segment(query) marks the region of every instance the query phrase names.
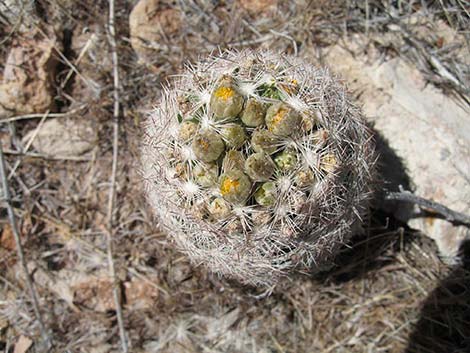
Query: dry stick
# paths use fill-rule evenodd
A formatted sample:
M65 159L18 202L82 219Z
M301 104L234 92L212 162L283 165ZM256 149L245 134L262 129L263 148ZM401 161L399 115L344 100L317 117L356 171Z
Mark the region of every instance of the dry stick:
M52 341L47 332L47 330L44 324L41 313L39 309L39 305L38 296L28 271L19 233L16 222L15 216L11 202L11 197L7 178L3 150L0 144L0 172L2 181L2 185L4 197L7 207L8 215L15 241L18 257L24 273L27 286L29 291L37 321L38 321L42 337L48 349L52 346Z
M456 211L454 211L443 205L438 203L415 195L408 191L405 191L400 185L400 192L388 192L385 196L385 200L391 200L408 202L416 204L421 207L443 216L448 221L454 223L470 226L470 216L464 214Z
M90 161L92 160L92 157L82 156L84 157L67 156L63 156L57 155L57 156L38 153L32 152L23 152L14 150L6 149L4 151L5 156L6 155L11 155L24 157L37 158L46 160L59 161L75 161L79 162Z
M119 329L122 351L128 353L128 346L124 324L118 282L115 271L112 247L113 245L114 206L116 186L117 163L119 136L119 110L120 106L119 101L119 88L118 59L116 45L115 24L115 19L114 0L109 0L109 33L108 38L112 52L114 93L113 128L113 149L112 172L109 192L107 221L108 219L107 244L107 253L109 268L113 281L113 295L116 308L116 313Z
M41 118L43 117L45 113L37 113L33 114L29 114L11 117L10 118L0 119L0 124L5 123L22 120L31 119ZM67 112L61 113L50 113L49 112L48 117L52 118L57 117L66 117L74 114L78 112L86 107L86 104L83 104L78 107L74 109Z
M49 110L47 110L45 114L43 116L40 121L29 140L27 142L23 152L27 153L31 145L38 134L49 114ZM17 168L18 168L22 161L21 157L19 160L17 160L10 172L8 176L8 181L12 178L15 173Z

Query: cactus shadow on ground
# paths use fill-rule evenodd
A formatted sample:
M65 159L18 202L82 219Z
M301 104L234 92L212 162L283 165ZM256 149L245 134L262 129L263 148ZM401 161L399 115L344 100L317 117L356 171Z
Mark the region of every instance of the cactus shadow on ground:
M393 254L402 250L411 242L416 235L414 231L394 216L394 212L397 208L397 204L391 203L384 204L383 195L385 191L398 191L400 184L407 190L412 189L411 182L407 174L405 166L402 161L390 147L387 142L380 133L371 127L375 139L378 156L377 165L377 192L371 206L371 214L364 227L364 233L354 235L348 245L336 256L334 266L327 271L312 275L314 279L322 281L326 280L341 283L360 278L371 271L377 271L395 261ZM412 207L409 205L398 205L402 207Z
M466 242L461 246L463 260L461 264L432 291L423 304L419 320L410 336L406 353L470 352L470 242Z

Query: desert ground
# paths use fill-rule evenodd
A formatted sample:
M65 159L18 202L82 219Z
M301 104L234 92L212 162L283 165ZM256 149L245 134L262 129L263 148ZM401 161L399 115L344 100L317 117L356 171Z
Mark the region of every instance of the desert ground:
M470 352L470 277L468 255L469 224L446 220L431 210L399 202L384 202L384 193L402 188L462 213L470 214L470 4L467 0L346 0L252 0L110 1L69 0L0 0L0 139L3 159L0 246L0 352L285 352ZM362 232L345 245L330 268L319 274L293 274L270 290L248 287L215 275L202 266L195 266L175 247L170 235L161 232L143 193L139 163L143 121L158 101L163 87L189 63L226 49L269 50L299 56L317 66L326 66L346 84L350 94L362 108L376 136L379 172L378 190Z

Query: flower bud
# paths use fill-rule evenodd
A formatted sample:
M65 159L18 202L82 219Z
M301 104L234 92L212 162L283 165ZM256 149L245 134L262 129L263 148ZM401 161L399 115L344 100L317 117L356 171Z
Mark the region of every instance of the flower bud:
M190 121L186 120L188 121L183 121L180 125L178 135L181 141L185 142L189 140L193 137L194 137L198 130L198 124L194 122Z
M306 187L312 185L315 181L315 176L313 172L310 168L303 168L295 174L295 183L300 187Z
M251 182L249 178L242 171L238 170L232 170L228 171L220 177L220 192L223 198L228 201L234 203L240 204L244 204L250 195L251 189Z
M294 170L297 164L297 154L294 150L290 149L285 149L285 150L275 156L274 161L277 167L282 171L289 171Z
M255 153L249 156L245 162L245 171L250 177L254 181L267 181L273 175L275 167L274 163L267 153L262 152L258 152L260 153Z
M272 182L264 182L258 189L255 193L254 196L257 203L262 206L270 206L274 205L275 201L276 201L277 195L275 184Z
M218 166L214 163L207 164L201 165L199 164L194 167L193 173L195 182L201 186L205 187L209 187L213 186L217 183L218 171Z
M242 126L235 124L228 124L224 125L221 131L221 134L227 146L227 147L236 149L241 147L244 143L247 137L244 129Z
M223 219L229 216L231 211L231 208L229 204L222 198L215 198L215 199L211 201L207 207L207 209L210 214L214 219L219 220Z
M244 99L242 95L236 90L234 80L229 76L224 76L220 81L218 85L215 89L211 96L210 102L210 106L217 120L229 118L235 118L241 111L243 107Z
M211 162L217 160L224 150L225 146L222 140L218 134L214 132L206 130L200 132L195 136L191 146L193 151L197 158L205 162Z
M264 152L268 154L273 154L277 149L276 143L277 141L276 137L272 133L265 129L261 129L259 130L255 130L252 135L251 142L252 147L255 152Z
M265 123L266 108L264 104L252 98L250 98L247 102L244 110L241 115L241 119L243 123L247 126L252 127L256 127L261 125Z
M242 153L242 152L235 150L230 150L226 152L226 153L222 163L222 169L224 172L236 169L237 170L243 170L244 168L245 159Z
M321 157L320 160L320 168L326 172L329 173L333 173L336 169L338 165L337 159L335 155L332 153L327 153L327 154Z
M292 134L297 131L301 126L301 116L292 108L284 103L280 102L272 105L268 108L266 115L266 124L269 131L275 135L282 136L288 136Z

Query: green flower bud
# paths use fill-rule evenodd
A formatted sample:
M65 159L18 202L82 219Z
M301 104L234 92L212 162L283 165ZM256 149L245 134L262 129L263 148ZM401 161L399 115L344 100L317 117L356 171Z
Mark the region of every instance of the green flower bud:
M258 87L257 92L260 96L278 100L282 99L282 92L276 87L274 83L269 84L265 83Z
M275 184L272 182L266 182L261 185L255 193L254 196L257 203L262 206L271 206L275 203L277 195Z
M208 211L213 218L217 220L223 219L229 216L231 211L231 208L229 204L222 198L215 198L212 202L211 201L207 207Z
M231 170L228 171L220 177L220 192L223 198L228 201L234 203L244 204L250 195L251 189L251 182L249 178L242 171L238 170Z
M272 160L269 155L263 152L258 152L260 153L255 153L249 156L245 162L245 171L250 177L254 181L267 181L272 176L274 172L275 166Z
M199 125L194 122L190 121L183 121L180 125L179 131L178 135L181 141L187 141L194 137L198 130L198 126Z
M201 186L205 187L209 187L214 186L217 182L218 172L218 168L216 164L212 163L211 164L199 165L199 164L194 167L193 173L195 182Z
M329 173L333 173L336 169L338 166L338 162L336 156L332 153L328 153L323 156L321 156L320 161L320 168L326 172Z
M312 185L315 181L315 176L313 172L310 168L303 168L295 174L295 183L300 187L306 187Z
M244 129L242 126L235 124L227 124L229 125L224 125L221 131L221 134L225 141L226 145L230 148L236 149L241 147L245 142L247 137Z
M284 103L280 102L269 107L266 114L266 124L269 131L275 135L282 136L288 136L298 130L301 126L301 116L292 108Z
M259 130L255 130L252 135L251 142L252 149L256 152L264 152L268 154L273 154L277 149L276 143L277 141L276 137L272 133L265 129L261 129Z
M233 78L229 76L223 76L218 85L215 89L211 96L210 106L217 120L228 118L235 118L241 111L243 107L244 99L242 95L236 90Z
M217 160L224 150L225 148L224 144L222 140L218 134L214 132L206 130L200 132L195 136L191 146L193 151L197 158L205 162L211 162Z
M229 150L225 155L225 156L222 163L222 168L224 172L227 171L236 169L237 170L243 170L244 168L245 159L243 155L240 151L234 150Z
M297 154L294 150L290 149L286 149L280 153L275 156L274 161L277 167L282 171L290 171L294 169L296 167L297 163Z
M256 127L261 125L265 123L266 108L264 104L251 98L247 102L245 108L242 113L241 118L242 122L247 126L252 127Z

